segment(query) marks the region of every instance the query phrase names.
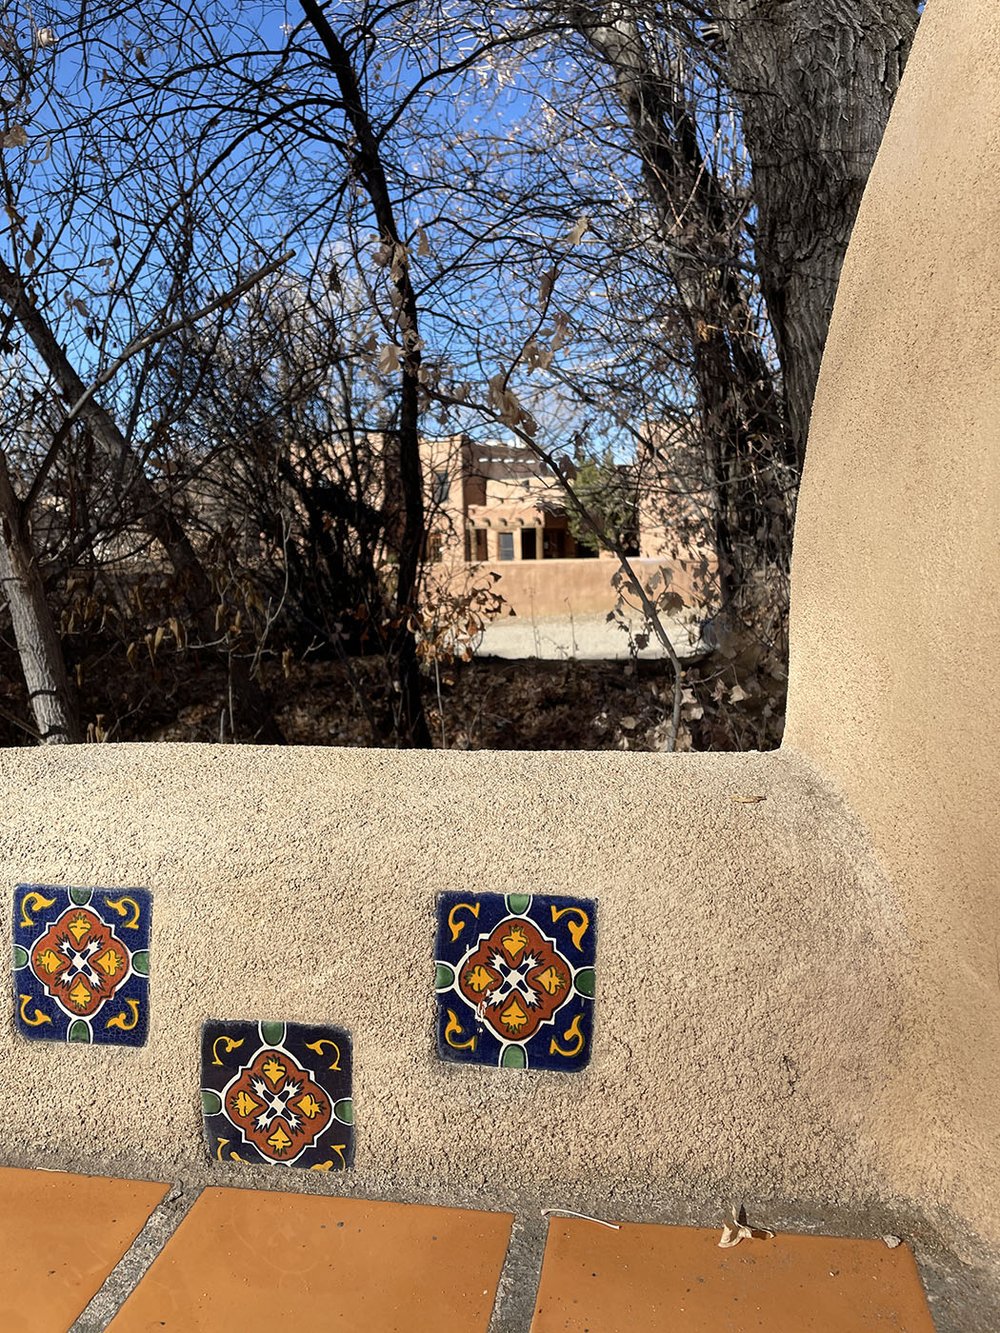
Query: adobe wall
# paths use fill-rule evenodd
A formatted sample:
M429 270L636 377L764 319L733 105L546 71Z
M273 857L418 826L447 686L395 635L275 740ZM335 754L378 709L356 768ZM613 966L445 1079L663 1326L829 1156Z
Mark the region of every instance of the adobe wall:
M793 572L792 663L786 744L807 756L843 793L864 824L898 897L902 924L913 939L902 963L906 997L896 1058L886 1066L871 1109L893 1141L891 1182L953 1208L974 1232L995 1236L1000 1225L1000 830L996 807L1000 773L1000 151L1000 11L992 0L930 0L856 228L844 270L815 407L796 533Z
M153 891L150 1042L139 1050L25 1040L13 1031L10 1004L0 1005L0 1086L6 1090L2 1160L161 1177L321 1189L531 1208L564 1207L637 1217L679 1211L712 1223L730 1196L778 1218L800 1200L822 1215L848 1208L871 1228L870 1207L910 1206L887 1191L884 1074L907 1060L903 1006L914 943L893 891L870 861L862 830L794 756L453 753L155 745L0 751L0 883L145 885ZM597 897L599 908L594 1049L590 1067L576 1074L445 1065L434 1052L434 894L453 889L568 892ZM346 1176L213 1163L200 1139L199 1027L208 1017L333 1022L353 1031L357 1158Z
M605 615L614 609L619 596L611 581L620 566L614 558L597 558L499 561L460 567L451 576L453 588L480 585L493 573L500 575L494 589L505 601L503 616L513 610L516 616L529 620ZM687 606L697 605L703 600L706 577L700 566L662 556L654 559L635 558L632 563L636 573L647 585L654 576L660 576L653 595L662 596L665 579ZM448 566L432 566L428 577L448 578Z

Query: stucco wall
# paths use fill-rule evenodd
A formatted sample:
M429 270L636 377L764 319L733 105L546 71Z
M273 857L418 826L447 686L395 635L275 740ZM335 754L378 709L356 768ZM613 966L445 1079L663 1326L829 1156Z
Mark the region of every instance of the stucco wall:
M894 1178L929 1200L948 1202L982 1234L996 1235L1000 1220L1000 825L996 810L1000 757L1000 174L1000 11L992 0L930 0L856 228L842 280L815 407L796 532L793 574L792 666L786 744L806 753L839 788L869 831L916 941L905 967L908 995L899 1051L879 1092L882 1115L897 1144Z
M154 891L150 1040L141 1050L24 1041L13 1033L9 1006L0 1006L0 1086L5 1089L4 1160L232 1181L239 1167L210 1167L199 1131L199 1025L205 1016L333 1021L354 1031L357 1168L345 1179L296 1172L294 1185L525 1206L527 1202L643 1216L678 1198L709 1222L731 1195L778 1210L795 1201L860 1211L886 1198L887 1153L879 1096L887 1073L902 1061L900 1014L912 944L891 889L872 867L859 826L793 756L439 753L153 745L0 752L0 882L144 884ZM434 1055L432 974L434 894L469 887L586 892L599 898L598 985L593 1063L576 1075L444 1065ZM285 1171L258 1168L252 1181L289 1186Z

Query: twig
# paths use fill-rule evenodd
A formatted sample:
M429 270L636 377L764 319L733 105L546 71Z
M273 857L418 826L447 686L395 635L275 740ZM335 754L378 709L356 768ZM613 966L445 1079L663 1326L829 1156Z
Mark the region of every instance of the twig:
M569 1217L589 1221L610 1229L620 1230L620 1224L612 1223L600 1218L566 1209L552 1208L554 1209L543 1209L541 1213L542 1217L560 1216Z
M290 250L255 271L231 289L216 297L193 313L176 319L165 325L139 337L129 344L107 369L99 374L85 391L69 408L42 462L26 497L21 503L22 518L29 514L38 497L73 422L97 391L110 381L126 363L150 346L166 338L236 299L293 258L297 252Z

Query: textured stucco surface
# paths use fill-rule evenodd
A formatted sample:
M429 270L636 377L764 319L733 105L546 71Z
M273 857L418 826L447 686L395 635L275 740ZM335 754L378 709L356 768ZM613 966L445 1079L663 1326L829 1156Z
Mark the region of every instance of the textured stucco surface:
M900 1060L901 1001L914 948L891 890L869 862L860 829L793 757L452 754L159 746L0 752L0 881L145 884L155 893L151 979L153 1007L149 1045L137 1052L26 1041L14 1034L9 1009L2 1015L0 1086L32 1089L6 1105L4 1154L9 1160L200 1179L207 1173L198 1120L198 1028L204 1016L335 1021L354 1031L358 1151L347 1188L507 1205L527 1196L606 1210L648 1207L661 1195L697 1197L711 1210L734 1191L760 1201L806 1198L848 1206L885 1196L882 1134L871 1110ZM431 975L435 891L461 887L584 890L600 899L599 986L594 1059L586 1073L560 1076L444 1065L434 1057ZM735 802L737 795L766 795L759 805ZM298 1171L295 1186L321 1183Z
M990 0L930 0L855 231L842 280L814 411L794 552L792 670L786 743L806 753L841 792L868 830L916 945L905 978L904 1040L882 1086L874 1091L894 1143L891 1180L955 1211L979 1235L996 1236L1000 1223L1000 827L996 812L1000 757L1000 173L1000 9Z

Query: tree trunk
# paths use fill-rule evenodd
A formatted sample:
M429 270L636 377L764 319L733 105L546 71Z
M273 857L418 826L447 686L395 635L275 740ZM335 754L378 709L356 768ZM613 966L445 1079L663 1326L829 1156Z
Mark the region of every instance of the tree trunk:
M721 603L728 608L760 568L786 567L790 545L790 509L786 504L788 452L780 403L770 369L760 349L739 264L741 209L702 152L688 91L651 58L640 27L621 5L572 3L569 20L611 70L616 97L626 116L651 205L657 215L665 261L689 329L705 463L702 485L713 493L713 543L719 562L718 584ZM756 539L763 522L767 535Z
M400 364L401 377L399 417L392 449L385 452L387 465L391 456L395 464L395 476L387 478L386 494L398 493L403 508L396 541L397 571L395 629L391 632L387 651L400 701L398 737L402 745L429 748L432 743L424 709L415 638L408 625L415 606L425 532L423 481L419 449L419 407L421 352L416 294L411 281L408 255L399 230L378 137L370 118L350 53L329 22L318 0L300 0L301 8L318 35L343 101L344 112L354 136L351 157L352 167L366 190L378 227L396 297L395 321L401 349Z
M40 742L44 744L80 742L81 732L74 694L67 675L61 642L50 609L30 538L21 519L19 503L12 487L5 457L0 453L0 584L9 607L17 649Z
M185 591L189 595L199 633L208 643L217 637L214 608L218 600L212 582L179 521L153 487L112 416L91 397L81 409L78 416L87 423L102 454L120 472L122 492L137 502L139 526L163 546ZM40 312L15 276L0 261L0 294L54 377L64 398L72 404L82 397L86 388ZM263 693L243 659L230 657L230 674L234 699L238 702L244 726L254 739L268 743L282 743L284 739Z
M803 458L813 398L841 268L862 195L900 81L918 21L917 0L782 0L713 0L721 37L725 44L729 83L739 102L752 169L757 214L756 257L783 373L787 421L800 465Z

